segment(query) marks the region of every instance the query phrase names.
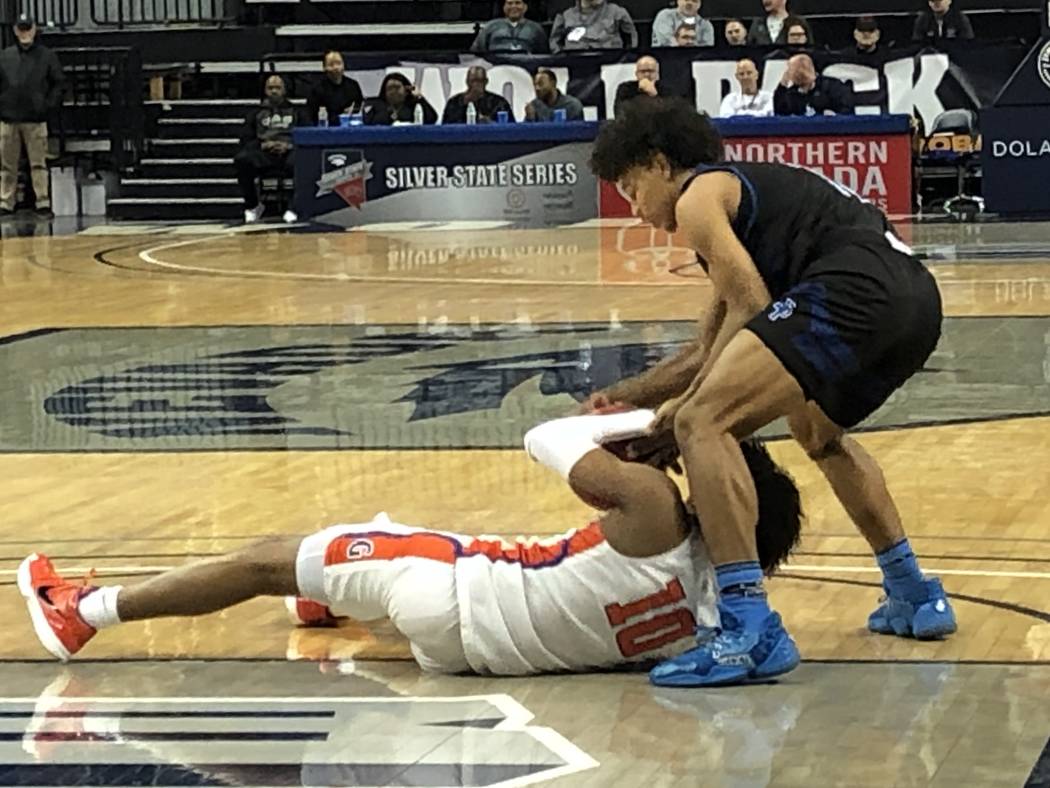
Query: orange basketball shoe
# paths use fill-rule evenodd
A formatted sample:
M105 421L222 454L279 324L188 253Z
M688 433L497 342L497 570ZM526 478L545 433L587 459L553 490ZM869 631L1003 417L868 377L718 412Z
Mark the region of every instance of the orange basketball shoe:
M35 631L42 645L59 660L66 661L81 649L97 632L80 617L78 610L80 599L95 588L85 584L77 585L63 579L56 571L50 560L45 556L34 553L25 559L18 568L17 581L19 589L25 599Z
M320 603L300 597L289 596L285 598L286 611L291 622L297 626L312 627L335 627L338 623L338 618L332 614L328 607Z

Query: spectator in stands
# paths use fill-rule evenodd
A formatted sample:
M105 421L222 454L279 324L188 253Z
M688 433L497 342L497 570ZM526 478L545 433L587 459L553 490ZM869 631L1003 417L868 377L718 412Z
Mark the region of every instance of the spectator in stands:
M921 10L916 19L912 37L913 41L935 41L943 39L959 39L970 40L974 38L974 32L968 18L960 10L952 8L952 0L928 0L928 9Z
M652 28L652 47L667 47L675 45L674 40L675 32L683 25L689 25L697 28L697 46L714 46L714 29L712 23L699 15L702 0L677 0L676 8L663 8L655 17Z
M467 91L452 96L446 104L442 118L442 124L463 124L467 122L467 108L471 103L475 107L477 123L490 123L495 121L498 112L507 112L509 121L514 122L514 115L508 102L503 96L486 90L488 82L486 70L480 66L475 66L468 69L466 80Z
M787 8L787 0L762 0L763 7L767 15L754 21L750 27L747 42L752 45L787 44L787 31L786 22L789 15Z
M677 47L695 47L699 46L697 27L693 25L681 24L675 31L672 46Z
M424 125L433 125L438 121L437 112L421 94L405 75L399 72L391 72L384 77L379 90L379 95L365 102L363 121L367 125L393 125L399 123L414 123L416 106L422 107L422 121Z
M774 108L777 115L854 114L854 102L851 87L839 80L817 74L812 58L806 54L798 54L789 59L786 71L774 94Z
M364 99L359 83L346 75L343 57L338 51L330 50L323 55L324 75L308 96L306 109L310 124L317 125L319 121L319 111L321 107L326 108L329 125L338 125L340 115L358 113L363 109Z
M747 45L748 33L747 28L741 20L737 19L731 19L726 22L724 31L726 43L731 47Z
M785 22L786 36L786 42L788 46L795 47L811 47L815 45L815 41L808 21L801 17L793 15L789 15Z
M64 84L63 72L55 52L37 42L37 28L33 19L26 13L17 18L14 29L17 42L0 53L0 169L0 218L11 216L14 211L21 150L24 143L29 164L38 215L44 218L52 218L46 157L48 136L47 123L48 112L60 106Z
M878 54L878 44L881 37L881 32L874 16L867 15L859 17L855 22L854 39L856 43L855 53L862 57L872 57Z
M262 175L276 175L281 178L291 173L293 164L292 129L297 123L297 110L287 98L284 80L279 75L271 75L265 82L265 96L261 107L256 107L248 114L240 136L241 147L233 159L245 206L245 223L250 224L259 221L264 211L258 195L256 180ZM298 220L293 211L287 210L283 219L289 223Z
M755 63L749 59L743 59L737 63L735 75L741 89L729 93L722 101L719 117L750 116L765 117L774 115L774 97L770 91L763 91L759 89L759 73Z
M482 27L471 47L472 52L505 52L525 54L541 54L549 51L547 37L540 23L524 18L529 6L522 0L504 0L503 8L504 18L491 20Z
M647 55L637 59L635 70L636 80L622 83L617 88L614 101L614 115L619 115L621 107L625 102L647 97L666 96L670 94L664 90L660 80L660 67L658 61L651 56Z
M551 52L609 49L635 49L638 44L638 35L634 22L624 8L607 0L576 0L575 5L555 17L550 36Z
M524 115L526 121L541 122L549 122L554 120L554 113L558 110L564 110L568 121L576 121L583 120L583 107L580 101L574 97L562 93L557 87L557 77L550 69L539 69L534 78L534 86L536 98L526 105Z

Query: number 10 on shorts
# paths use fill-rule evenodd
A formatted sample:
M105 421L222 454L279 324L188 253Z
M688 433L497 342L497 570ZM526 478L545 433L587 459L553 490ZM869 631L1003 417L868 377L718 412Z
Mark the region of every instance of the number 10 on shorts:
M616 632L616 641L622 655L626 658L633 658L647 651L657 650L668 644L692 634L697 626L692 610L677 604L686 600L686 595L680 581L674 577L662 590L626 604L613 603L605 607L607 619ZM632 624L632 620L641 618L652 611L677 605L671 610Z

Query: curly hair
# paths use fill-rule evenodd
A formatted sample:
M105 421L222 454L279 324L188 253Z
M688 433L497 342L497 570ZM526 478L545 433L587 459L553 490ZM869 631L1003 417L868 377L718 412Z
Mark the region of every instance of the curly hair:
M771 576L800 542L802 514L799 491L792 477L772 459L764 445L756 440L747 440L740 443L744 458L753 479L758 499L758 519L756 535L760 564L764 573Z
M656 153L663 154L675 170L689 170L700 164L720 161L723 156L721 137L706 115L701 114L686 100L678 98L653 98L643 101L632 101L624 104L619 115L603 126L596 140L591 160L591 168L599 178L612 182L619 180L631 167L648 164Z
M755 486L758 504L758 521L756 525L756 539L760 566L767 576L772 575L798 545L801 537L801 526L804 515L802 511L799 491L793 478L774 461L763 444L754 438L738 443ZM677 443L672 440L663 443L650 454L641 460L661 470L681 472ZM695 525L702 530L702 522Z

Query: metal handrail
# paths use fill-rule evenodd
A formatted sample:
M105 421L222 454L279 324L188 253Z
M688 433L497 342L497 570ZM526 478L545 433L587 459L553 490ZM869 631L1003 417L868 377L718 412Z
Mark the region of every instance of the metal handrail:
M137 47L83 47L56 49L67 83L63 105L53 126L60 141L60 150L65 154L70 138L108 139L112 164L115 169L122 170L134 166L143 152L145 133L144 87L141 53Z
M232 21L233 17L226 9L226 0L90 0L91 21L100 26L114 26L120 29L128 27L199 23L216 24Z

